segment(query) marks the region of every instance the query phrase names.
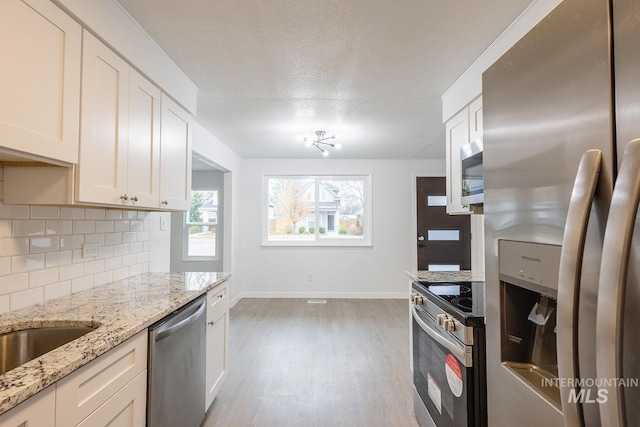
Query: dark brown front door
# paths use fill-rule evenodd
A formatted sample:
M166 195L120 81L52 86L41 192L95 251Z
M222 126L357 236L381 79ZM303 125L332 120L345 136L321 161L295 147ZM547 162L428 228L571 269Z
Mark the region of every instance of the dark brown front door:
M417 181L417 248L418 270L452 270L456 269L465 270L471 269L471 231L469 215L447 215L446 210L446 182L444 177L431 177L427 178L419 177Z

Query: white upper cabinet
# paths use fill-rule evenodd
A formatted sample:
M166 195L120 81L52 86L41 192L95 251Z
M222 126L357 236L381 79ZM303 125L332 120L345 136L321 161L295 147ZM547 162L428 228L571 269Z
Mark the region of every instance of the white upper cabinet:
M162 208L172 210L188 210L190 206L191 182L191 145L193 126L191 115L181 108L167 96L162 94L161 133L160 198Z
M0 149L5 153L4 158L11 159L12 154L18 155L17 159L50 160L54 163L78 163L78 140L80 92L81 26L48 0L1 0L0 5L0 57L4 59L0 81Z
M126 62L88 32L84 31L83 49L81 145L79 163L77 173L77 200L83 202L115 204L125 200L127 189L128 121L129 95L129 66Z
M482 98L479 97L446 122L446 179L447 201L447 214L469 214L474 212L473 207L461 204L462 186L462 177L460 149L465 145L478 138L482 138Z

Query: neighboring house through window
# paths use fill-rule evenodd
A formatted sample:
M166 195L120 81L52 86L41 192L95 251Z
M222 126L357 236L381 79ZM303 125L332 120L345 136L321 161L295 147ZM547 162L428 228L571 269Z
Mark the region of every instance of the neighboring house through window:
M218 247L217 230L219 225L218 207L219 203L218 190L194 190L192 193L190 210L184 213L185 217L184 226L184 234L189 237L184 240L184 259L216 259L218 256Z

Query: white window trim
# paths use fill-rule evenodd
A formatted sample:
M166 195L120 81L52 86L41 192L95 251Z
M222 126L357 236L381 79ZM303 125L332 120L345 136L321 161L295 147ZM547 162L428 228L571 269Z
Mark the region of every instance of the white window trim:
M313 248L324 247L329 248L333 247L348 248L369 248L373 247L372 228L373 217L372 210L372 179L370 174L361 174L355 175L351 174L331 175L262 175L262 182L261 207L261 247L284 247ZM315 179L316 191L316 204L319 203L318 185L319 185L318 179L333 180L345 179L346 178L362 179L364 184L364 192L365 196L364 207L364 215L366 220L364 226L364 238L356 240L335 238L337 239L327 238L310 241L272 241L268 240L268 198L269 190L268 185L269 179ZM316 205L315 216L316 214L315 223L319 225L319 213Z
M223 225L223 219L221 213L220 188L193 188L192 191L218 191L218 201L217 222L215 223L216 229L216 239L215 256L188 256L188 250L189 236L188 229L189 225L187 220L188 218L189 210L183 212L182 219L182 228L183 232L182 247L182 261L221 261L222 240L220 237L220 231ZM204 223L201 224L214 224L212 223Z

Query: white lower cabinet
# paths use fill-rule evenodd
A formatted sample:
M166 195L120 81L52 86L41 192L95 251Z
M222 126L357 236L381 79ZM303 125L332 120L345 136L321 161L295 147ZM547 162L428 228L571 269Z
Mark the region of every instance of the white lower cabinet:
M228 362L228 341L229 319L229 307L227 289L226 283L224 283L209 291L207 295L207 315L206 338L206 365L205 372L206 378L205 411L209 408L219 390L222 386L228 374L227 366Z
M55 386L51 386L0 416L0 426L7 427L53 427L55 424Z
M144 426L146 418L146 377L147 355L147 331L146 329L103 355L64 378L57 383L55 410L56 427L78 426Z

